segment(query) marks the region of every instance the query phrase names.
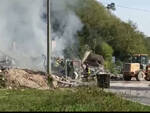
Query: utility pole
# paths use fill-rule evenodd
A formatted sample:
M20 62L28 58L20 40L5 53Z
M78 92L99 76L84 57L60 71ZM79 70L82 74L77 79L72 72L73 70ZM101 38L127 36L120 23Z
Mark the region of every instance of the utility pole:
M52 48L51 35L51 24L50 15L51 17L50 10L50 0L47 0L47 74L51 74L51 55L52 51L51 53Z

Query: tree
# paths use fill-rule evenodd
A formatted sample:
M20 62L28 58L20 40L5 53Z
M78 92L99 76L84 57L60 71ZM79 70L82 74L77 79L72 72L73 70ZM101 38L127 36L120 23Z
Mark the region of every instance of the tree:
M104 41L101 45L101 49L100 47L101 51L100 51L102 55L103 55L105 60L109 61L113 60L112 59L113 50L111 46L110 46L105 42Z
M80 49L86 46L84 45L88 45L89 49L93 50L96 53L105 55L104 53L100 53L101 48L102 46L101 45L102 42L106 44L102 44L104 47L102 48L108 50L108 45L114 51L113 54L115 56L123 61L127 58L127 56L137 53L148 53L148 44L146 44L145 39L145 37L142 32L138 31L136 24L131 21L127 22L124 22L122 21L114 15L101 4L95 0L79 0L80 2L79 8L75 9L76 13L80 18L82 22L84 25L83 29L79 32L80 48ZM115 4L112 4L112 6L115 6Z

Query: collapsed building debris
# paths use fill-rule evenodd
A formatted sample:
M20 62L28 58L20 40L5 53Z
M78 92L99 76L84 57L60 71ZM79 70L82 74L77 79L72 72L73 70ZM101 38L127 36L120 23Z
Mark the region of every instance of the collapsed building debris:
M63 87L76 87L81 85L82 83L80 81L76 81L70 78L69 80L69 78L59 77L55 75L51 75L53 79L53 86L54 88Z
M82 65L82 67L84 71L83 72L86 77L87 74L89 76L87 73L88 70L86 69L88 68L90 72L90 77L91 76L95 77L98 73L99 74L107 73L104 68L104 60L103 56L92 53L92 51L89 51L85 52L82 62L83 67ZM84 73L85 70L87 72Z
M91 71L91 72L90 76L94 76L98 74L110 74L110 79L113 80L123 80L123 75L121 74L113 74L108 71L104 69L104 60L103 56L95 54L90 51L87 51L84 56L83 61L82 59L82 64L88 64Z
M30 73L28 73L29 71L28 72L22 69L8 69L4 70L0 73L1 77L2 75L5 81L5 87L12 89L17 88L26 88L41 89L49 89L48 83L47 80L47 76L41 75L41 73L35 73L30 71Z
M0 68L1 70L5 69L9 69L16 66L16 63L14 58L10 57L10 56L5 54L5 53L0 50Z
M87 51L84 56L82 61L80 60L74 60L58 58L54 58L52 66L54 67L55 65L54 71L56 72L51 75L52 79L53 79L52 84L54 88L65 87L75 87L84 85L85 82L82 81L86 80L83 78L89 79L91 76L92 80L95 80L97 74L103 74L107 73L104 68L104 60L102 56L100 55L94 54L90 51ZM45 72L39 71L35 71L27 69L19 69L14 67L15 61L13 64L13 59L10 58L6 56L7 57L2 57L0 60L0 68L1 72L0 73L0 77L1 85L6 87L9 88L25 88L44 89L50 89L50 87L48 84L48 76ZM87 69L86 71L87 65L90 70L90 74L91 75L87 76ZM117 79L113 77L112 77L112 79ZM72 69L72 73L71 71Z
M84 57L82 61L83 65L85 63L87 63L91 66L95 67L99 67L100 65L104 65L104 60L103 56L96 54L92 53L92 51L87 51L84 55Z
M55 58L55 61L53 61L52 67L56 67L54 69L54 74L59 76L60 77L71 77L73 79L79 79L86 74L86 69L88 64L89 67L91 72L90 75L91 76L97 75L95 74L98 73L103 73L105 72L104 67L104 60L102 56L100 55L94 54L90 51L87 51L84 56L82 61L78 59L74 60L67 59ZM55 64L57 65L54 65Z
M60 87L74 87L79 86L85 84L82 82L86 79L84 78L89 79L91 76L92 80L95 80L97 74L102 74L106 73L105 69L104 68L104 60L102 56L95 54L94 55L91 51L87 51L84 56L82 61L80 60L74 60L66 59L65 61L61 59L57 58L56 63L56 64L60 64L60 66L62 61L65 62L65 65L62 66L65 66L61 69L64 71L60 71L59 73L57 73L54 73L52 76L53 80L53 84L55 88ZM90 74L88 77L87 74L87 64L88 64L90 70ZM60 68L57 70L61 70ZM60 76L61 75L64 74L63 76ZM57 62L61 61L60 62L60 63ZM63 72L65 73L62 73L61 72ZM60 74L59 76L59 74L60 73L62 74ZM89 81L84 81L87 82Z
M124 79L123 78L123 74L110 74L112 82L113 81L123 81Z

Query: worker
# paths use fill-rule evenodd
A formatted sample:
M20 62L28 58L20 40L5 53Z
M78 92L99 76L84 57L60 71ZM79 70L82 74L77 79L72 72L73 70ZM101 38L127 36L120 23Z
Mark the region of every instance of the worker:
M65 68L66 70L64 59L60 59L60 64L59 62L60 68L60 73L64 75L65 75Z
M59 67L59 64L57 60L56 59L55 66L55 67Z
M60 63L60 59L58 58L57 57L55 64L56 67L59 67Z
M89 67L88 68L88 76L92 75L91 74L91 71Z
M64 59L62 59L60 60L60 64L64 69L65 65Z
M74 70L73 61L68 61L67 64L67 76L72 77L70 78L74 78Z
M86 62L86 66L85 70L88 76L90 76L91 72L91 71L88 64Z
M74 74L74 70L73 61L71 61L70 64L70 69L71 67L70 71L70 75L73 80L75 78Z

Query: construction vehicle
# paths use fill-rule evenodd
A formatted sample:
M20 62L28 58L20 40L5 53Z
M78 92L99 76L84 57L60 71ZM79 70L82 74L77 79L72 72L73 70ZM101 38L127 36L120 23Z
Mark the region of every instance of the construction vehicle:
M130 58L129 63L125 63L123 67L123 76L124 80L129 81L130 81L132 77L135 77L137 81L144 80L144 79L148 81L150 81L150 65L148 63L148 55L146 54L136 54L131 57Z

